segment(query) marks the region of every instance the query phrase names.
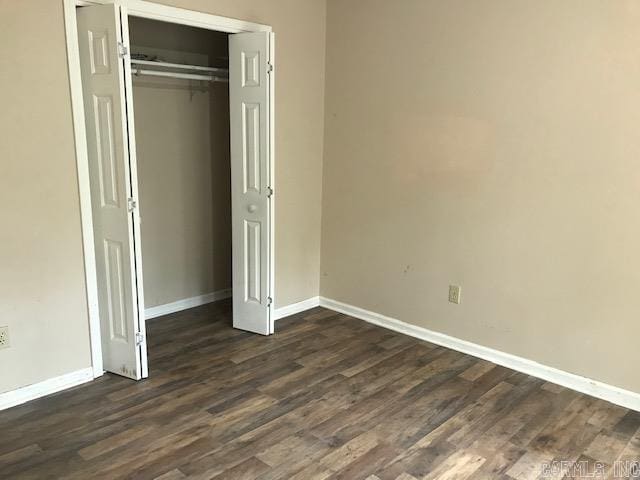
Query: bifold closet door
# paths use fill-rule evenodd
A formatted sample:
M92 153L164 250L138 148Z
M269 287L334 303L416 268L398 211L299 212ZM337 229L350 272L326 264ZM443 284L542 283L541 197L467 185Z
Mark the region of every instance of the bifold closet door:
M266 32L233 34L229 36L229 74L232 201L233 283L233 327L266 335L274 332L270 317L269 265L270 239L270 198L271 194L270 147L270 63L270 48L271 34Z
M96 263L103 356L105 370L138 380L147 374L142 364L146 361L146 345L144 341L144 326L139 317L135 265L134 236L134 208L136 203L132 193L127 124L124 59L120 57L119 45L129 45L123 41L119 6L112 5L80 7L77 12L78 34L85 114Z

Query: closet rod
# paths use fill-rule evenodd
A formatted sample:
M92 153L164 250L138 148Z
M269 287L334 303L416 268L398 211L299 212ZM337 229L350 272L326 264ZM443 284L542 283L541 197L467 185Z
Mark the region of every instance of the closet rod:
M174 78L185 79L200 80L218 82L227 82L230 80L225 77L221 77L210 75L204 75L183 73L160 71L133 68L131 72L135 75L144 75L165 77Z
M140 65L155 66L169 68L173 68L189 70L209 72L212 73L228 74L228 69L222 68L208 67L196 65L190 65L156 61L142 60L132 59L130 64Z

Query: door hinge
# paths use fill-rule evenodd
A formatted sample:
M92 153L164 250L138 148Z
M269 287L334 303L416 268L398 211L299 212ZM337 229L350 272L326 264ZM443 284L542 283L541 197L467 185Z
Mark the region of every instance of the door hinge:
M135 335L135 345L138 346L142 345L143 341L144 343L145 338L143 334L139 332L138 331Z
M274 66L271 62L267 62L267 73L269 74L273 72L274 70Z
M127 208L129 212L130 212L134 211L137 207L137 201L133 198L129 197L127 200Z
M273 196L274 192L273 188L269 187L268 186L266 190L267 194L267 198L271 198Z
M272 297L267 297L267 306L271 306L273 302L273 301Z
M128 54L128 50L127 46L123 43L122 42L118 42L118 54L120 58L125 58Z

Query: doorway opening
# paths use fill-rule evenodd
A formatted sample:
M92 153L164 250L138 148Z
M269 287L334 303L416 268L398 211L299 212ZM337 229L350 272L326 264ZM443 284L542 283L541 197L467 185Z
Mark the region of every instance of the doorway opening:
M273 333L273 94L273 35L267 26L138 1L127 6L101 1L65 0L69 61L79 177L94 377L106 370L135 379L148 377L146 321L154 317L233 296L233 327L266 336ZM77 36L69 35L70 26Z
M144 287L145 316L147 320L188 308L230 297L232 292L231 174L229 129L228 34L131 16L129 24L133 76L132 80L142 244L141 251Z
M228 298L232 296L232 254L230 137L229 133L228 34L220 32L136 17L129 17L129 27L138 182L143 282L144 314L146 320Z

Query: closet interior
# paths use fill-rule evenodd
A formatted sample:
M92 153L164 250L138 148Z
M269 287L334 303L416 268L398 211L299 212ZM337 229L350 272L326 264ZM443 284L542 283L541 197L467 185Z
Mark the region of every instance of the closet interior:
M141 227L145 314L147 319L166 313L172 303L175 309L230 295L232 282L231 233L231 183L229 129L228 34L130 16L129 24L135 129Z

